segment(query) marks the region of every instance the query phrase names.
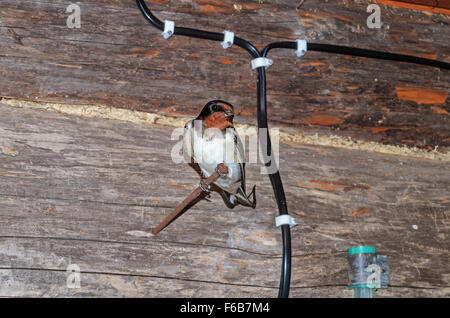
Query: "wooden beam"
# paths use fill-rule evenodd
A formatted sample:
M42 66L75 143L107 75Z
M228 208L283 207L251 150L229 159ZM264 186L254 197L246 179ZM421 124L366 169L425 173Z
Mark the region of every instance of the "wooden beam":
M185 222L176 222L156 237L149 231L184 198L185 194L197 186L198 175L171 161L171 151L177 140L170 140L171 129L110 120L63 115L58 113L0 105L0 276L0 296L42 296L235 297L275 297L277 292L281 260L281 241L279 229L275 228L276 205L268 178L260 173L260 165L248 164L248 185L257 184L257 209L237 207L229 211L215 192L208 201L202 201L183 216ZM376 293L376 297L448 297L449 225L450 180L446 171L448 162L412 159L404 156L374 154L335 148L284 143L280 145L280 165L290 212L301 223L292 230L293 248L292 297L353 297L347 286L347 269L346 252L349 247L362 244L375 246L378 252L388 255L391 272L391 288ZM66 288L68 264L77 264L81 270L81 289Z
M375 3L385 4L386 5L396 7L409 9L418 11L422 11L450 15L450 2L447 0L412 0L408 1L384 0L374 0Z
M113 1L87 0L81 3L81 29L69 29L66 25L66 4L36 0L32 6L25 2L3 0L0 12L0 67L2 74L0 81L0 96L30 100L80 104L96 104L134 109L173 116L193 116L209 99L220 98L233 102L239 113L237 122L256 123L255 72L250 71L248 55L235 47L224 51L219 44L181 37L164 40L159 32L146 22L133 1L123 0ZM427 67L310 52L300 60L291 51L278 51L270 54L276 63L268 70L268 100L270 124L300 131L347 137L393 145L405 145L430 150L435 148L444 151L450 146L449 104L450 72ZM217 31L230 29L260 47L275 40L293 40L302 36L313 42L333 43L420 56L449 62L450 22L449 15L382 6L381 17L383 24L380 29L370 29L366 26L368 1L307 1L297 10L295 1L238 2L229 0L219 2L200 0L186 2L168 1L148 1L149 5L161 19L174 19L177 24ZM397 93L405 87L421 99L405 98ZM426 99L430 90L441 99Z

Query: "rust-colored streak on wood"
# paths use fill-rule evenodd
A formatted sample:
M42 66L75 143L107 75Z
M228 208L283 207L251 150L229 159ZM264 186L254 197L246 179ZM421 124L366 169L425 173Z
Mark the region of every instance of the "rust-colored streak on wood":
M422 5L426 6L433 7L441 8L450 9L450 1L448 0L397 0L395 1L413 4L418 5Z
M395 1L409 3L414 4L425 5L433 7L436 7L438 3L437 0L393 0Z
M323 20L328 18L332 18L340 20L347 22L354 22L355 20L356 19L347 16L343 16L341 15L324 12L318 13L314 13L308 12L300 11L299 10L298 15L303 18L307 18L317 20Z
M222 7L220 6L211 5L207 4L208 5L201 5L199 6L200 10L204 12L217 13L231 13L232 11L231 9Z
M438 58L439 57L435 54L431 53L421 53L408 51L396 50L391 52L394 53L408 55L424 58L428 59L437 60Z
M156 3L159 4L170 4L170 1L168 0L145 0L145 1L148 6L152 6L151 5Z
M154 50L152 51L151 51L146 54L145 55L146 58L151 59L154 57L159 55L160 53L160 51L158 50Z
M242 10L249 10L247 11L255 10L259 9L263 7L273 7L275 6L261 3L245 3L247 4L242 3Z
M358 183L354 180L350 179L340 179L336 181L312 179L308 182L312 184L300 184L300 187L311 189L315 189L327 191L342 191L346 192L351 191L357 189L364 190L368 190L371 188L369 185Z
M303 121L302 123L307 124L327 125L325 126L340 124L343 122L343 119L336 117L335 117L328 115L313 115L313 116Z
M222 1L214 0L195 0L192 2L194 2L200 5L208 5L219 6L228 7L232 7L232 5L228 3Z
M387 126L383 126L379 127L364 127L364 128L372 131L377 133L382 132L389 130L406 130L409 128L405 127L401 127Z
M308 64L314 67L323 66L326 64L322 62L311 62Z
M369 214L371 213L371 210L367 207L359 207L359 208L352 210L352 213L354 217L358 217L362 215Z
M447 92L435 89L418 87L407 87L397 86L396 91L398 99L404 100L413 101L420 104L444 104L447 98L448 94Z
M227 65L231 65L233 63L232 60L224 58L223 58L219 60L221 63Z
M375 3L387 5L401 8L405 8L413 10L424 11L443 14L450 15L450 8L449 6L445 7L436 7L425 5L411 3L403 2L388 0L374 0Z
M431 106L431 110L436 113L443 114L449 115L448 114L450 113L445 110L439 107L433 106L432 108Z

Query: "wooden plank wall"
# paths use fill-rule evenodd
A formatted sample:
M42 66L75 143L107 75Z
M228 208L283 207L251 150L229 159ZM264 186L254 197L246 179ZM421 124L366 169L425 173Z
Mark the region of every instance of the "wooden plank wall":
M66 25L68 2L37 0L21 1L3 0L0 9L0 99L0 158L0 297L29 296L272 297L277 295L281 261L280 231L274 227L276 208L268 178L259 173L259 165L248 166L248 184L257 184L258 207L254 210L243 208L227 210L216 193L207 201L201 201L156 238L148 233L199 182L195 173L185 166L173 163L169 155L175 141L170 140L171 127L72 116L6 105L8 99L126 108L177 117L192 117L206 101L217 97L231 101L239 111L238 122L255 124L255 73L250 69L248 56L236 47L224 51L219 44L179 37L166 40L143 19L133 0L81 0L81 29L69 29ZM449 297L449 247L450 179L447 161L429 160L319 146L284 143L280 145L280 165L290 211L301 223L293 231L292 297L352 297L347 287L347 247L363 244L376 246L378 252L389 256L392 286L377 293L377 297ZM281 51L271 54L276 63L268 71L270 125L290 131L345 136L357 139L446 151L450 143L449 72L426 67L311 52L297 60L292 52ZM355 46L416 55L450 62L448 46L450 42L449 15L437 12L424 12L382 5L382 29L373 30L366 27L368 1L306 0L299 9L297 1L224 1L206 0L186 1L155 0L147 3L162 18L172 19L183 25L217 31L230 29L261 47L271 41L306 37L311 41ZM80 289L67 289L67 265L78 264L82 272Z
M239 48L223 50L219 44L181 37L166 40L143 19L133 0L84 0L79 2L81 9L81 28L67 29L67 3L35 0L23 1L3 0L0 10L0 67L2 73L0 96L31 100L97 104L156 112L173 116L194 115L209 99L220 98L233 102L240 111L239 121L255 123L255 73L250 70L249 57ZM449 72L427 67L310 52L303 59L296 59L293 52L278 51L271 55L276 63L268 72L268 87L269 115L271 124L297 130L344 136L390 144L416 146L430 150L437 147L443 151L450 145L449 115L450 107L448 96L450 77ZM355 46L416 55L449 62L450 20L449 15L381 5L382 28L370 30L366 25L368 1L306 0L299 9L296 1L253 1L247 2L203 0L183 1L158 0L147 3L161 19L173 19L180 25L219 31L230 29L260 47L272 41L305 37L311 41Z
M0 105L0 279L0 296L51 296L224 297L276 297L281 267L281 235L274 222L277 211L268 177L261 175L258 164L248 164L248 185L257 184L257 209L241 208L227 209L215 192L209 201L201 201L158 235L153 237L150 232L198 183L197 174L184 164L173 164L170 153L177 140L170 140L171 129L102 119L94 119ZM347 286L347 248L363 244L375 246L378 253L388 255L391 274L391 284L388 289L377 292L376 297L449 297L449 227L450 177L444 172L449 163L307 145L280 144L280 165L290 212L301 223L292 230L293 260L291 297L353 297ZM66 283L68 275L66 269L69 264L77 264L81 271L81 289L68 289Z

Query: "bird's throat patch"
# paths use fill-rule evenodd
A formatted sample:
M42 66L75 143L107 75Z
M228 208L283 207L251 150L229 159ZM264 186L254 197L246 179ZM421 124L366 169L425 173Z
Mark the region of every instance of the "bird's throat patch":
M205 127L210 128L217 128L222 130L227 128L233 126L232 118L228 117L223 113L219 112L215 112L205 118L204 123Z

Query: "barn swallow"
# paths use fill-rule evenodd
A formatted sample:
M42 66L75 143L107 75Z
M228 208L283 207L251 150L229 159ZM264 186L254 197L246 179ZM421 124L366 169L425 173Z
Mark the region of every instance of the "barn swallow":
M229 169L229 173L225 176L221 176L213 183L218 187L218 191L227 207L232 209L238 204L249 207L255 208L256 204L255 191L255 185L250 194L246 196L245 159L245 154L243 146L238 134L233 125L234 110L232 105L222 100L214 100L207 103L197 117L186 124L183 139L183 150L185 157L193 166L197 165L201 172L204 178L208 178L215 170L218 164L225 163ZM204 188L205 184L201 180L200 185L203 190L210 190Z

